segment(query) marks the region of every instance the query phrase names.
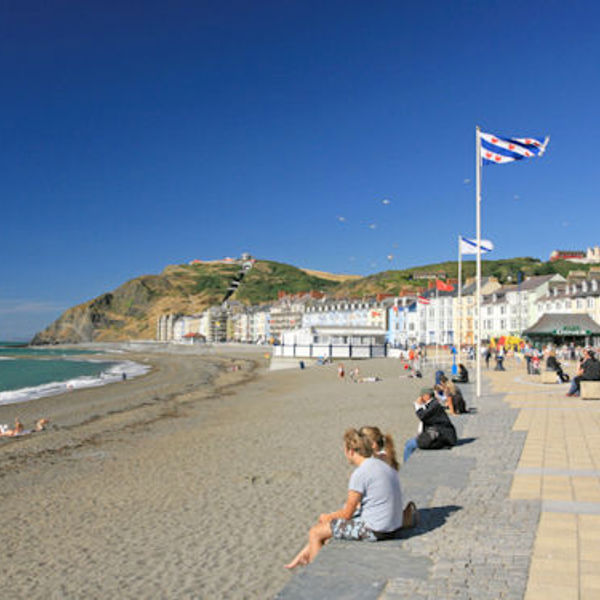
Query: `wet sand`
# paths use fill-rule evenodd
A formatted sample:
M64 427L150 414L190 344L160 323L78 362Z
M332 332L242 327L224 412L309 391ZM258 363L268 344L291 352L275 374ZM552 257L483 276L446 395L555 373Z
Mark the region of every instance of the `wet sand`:
M400 364L392 359L357 361L363 375L378 375L384 380L370 384L355 384L336 378L337 365L265 372L264 348L230 348L223 354L201 356L160 353L128 353L127 359L150 362L155 369L139 379L1 408L0 422L8 422L18 413L26 425L40 416L50 416L54 424L49 431L18 440L0 440L0 520L3 542L0 549L1 583L11 587L14 597L43 598L266 598L273 597L291 576L282 567L304 542L307 529L320 513L340 508L345 498L350 467L344 463L341 438L346 427L371 424L393 433L398 449L417 428L412 402L423 380L400 379ZM235 361L240 370L229 369Z

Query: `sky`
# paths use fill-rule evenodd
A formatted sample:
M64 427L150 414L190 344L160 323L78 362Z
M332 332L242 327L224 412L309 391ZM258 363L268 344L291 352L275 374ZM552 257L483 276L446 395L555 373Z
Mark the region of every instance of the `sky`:
M27 339L57 318L63 310L114 289L132 277L160 272L169 264L250 253L256 257L334 273L365 274L457 259L457 235L475 235L475 127L503 136L552 136L544 157L484 168L482 178L482 236L495 242L494 259L528 255L546 260L553 249L584 249L599 243L599 180L595 157L599 125L600 3L544 0L411 1L295 0L48 1L6 0L0 6L0 66L2 74L0 125L1 188L0 339Z

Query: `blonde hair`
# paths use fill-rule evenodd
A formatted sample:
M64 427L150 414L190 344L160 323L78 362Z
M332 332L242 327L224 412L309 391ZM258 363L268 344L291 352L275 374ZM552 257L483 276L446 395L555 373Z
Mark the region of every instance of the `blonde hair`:
M372 426L363 426L359 431L360 435L367 440L367 442L376 453L378 457L385 461L388 465L397 470L399 469L399 465L392 436L389 433L384 435L378 427Z
M353 451L366 458L372 456L373 452L371 445L365 437L360 434L360 432L353 428L346 430L344 437L345 449Z
M456 393L456 385L450 380L445 381L445 385L447 389L451 396L454 396Z

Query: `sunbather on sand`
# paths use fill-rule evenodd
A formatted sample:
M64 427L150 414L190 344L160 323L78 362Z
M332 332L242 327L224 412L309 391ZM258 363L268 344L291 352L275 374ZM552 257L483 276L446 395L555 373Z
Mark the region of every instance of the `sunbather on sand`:
M10 429L5 425L0 426L0 437L16 437L29 434L34 432L38 432L44 430L46 426L49 422L49 419L43 418L37 421L33 430L25 430L21 422L18 417L15 420L15 424L14 428Z
M338 539L375 541L400 529L402 525L402 493L397 472L382 460L375 458L369 441L355 429L348 429L344 436L344 451L348 462L356 467L350 478L347 500L343 508L337 511L320 515L318 522L309 530L309 542L285 567L289 569L312 562L324 544L333 537ZM359 516L353 517L360 504L361 512Z
M15 419L15 423L14 428L11 429L4 425L0 431L0 436L9 437L13 437L21 434L24 430L23 424L21 422L18 417Z

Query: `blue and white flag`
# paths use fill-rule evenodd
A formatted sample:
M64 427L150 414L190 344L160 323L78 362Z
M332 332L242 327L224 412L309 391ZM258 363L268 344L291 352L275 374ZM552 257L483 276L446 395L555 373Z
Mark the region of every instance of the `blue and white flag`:
M460 254L477 254L477 241L473 239L466 238L462 236L459 236ZM486 253L491 252L494 248L493 243L488 240L480 240L481 253Z
M506 138L487 133L480 132L481 156L483 164L502 164L533 157L538 157L542 156L549 141L549 137L541 138L530 137L526 138Z

